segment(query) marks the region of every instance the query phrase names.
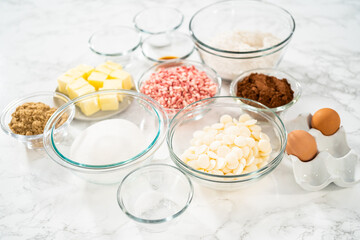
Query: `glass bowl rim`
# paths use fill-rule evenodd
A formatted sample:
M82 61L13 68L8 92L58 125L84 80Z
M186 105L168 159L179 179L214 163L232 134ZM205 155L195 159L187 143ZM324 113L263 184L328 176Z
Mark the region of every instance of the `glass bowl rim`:
M191 18L189 24L189 28L190 36L193 38L194 42L199 44L216 52L226 53L233 54L246 54L266 52L266 51L274 49L289 41L292 37L295 31L296 26L295 21L293 17L290 13L290 12L283 8L275 4L267 2L262 2L250 0L236 1L238 0L224 0L226 1L221 1L213 3L202 8L195 12ZM197 38L195 33L192 28L192 24L196 16L202 11L212 7L215 5L226 4L230 2L233 2L239 4L250 4L248 3L259 5L276 8L289 16L292 24L293 25L289 35L283 40L276 44L270 47L249 51L233 51L225 50L217 48L210 46L199 39Z
M156 101L145 95L131 90L125 90L103 90L90 93L81 96L73 99L59 108L50 118L44 129L46 133L43 141L44 147L48 155L56 162L63 166L68 167L74 170L93 171L108 171L113 170L127 166L143 158L143 156L160 145L163 141L168 127L168 117L163 107L158 103ZM153 110L159 124L156 135L148 146L138 154L128 159L111 164L101 165L94 165L82 164L72 160L62 155L60 151L57 150L53 139L54 127L52 122L57 120L62 112L70 107L75 107L76 103L84 99L100 94L112 94L110 93L119 94L124 94L136 98L141 99L149 105ZM46 143L48 139L50 143Z
M182 214L189 206L192 201L194 193L194 188L192 182L188 176L180 169L175 166L174 166L167 164L161 163L158 163L154 164L148 164L135 169L130 172L124 177L119 186L117 190L117 200L118 204L121 209L127 216L136 221L142 223L148 223L157 224L172 221L170 220L174 219ZM178 211L170 216L166 217L167 218L153 219L146 219L137 217L129 212L125 206L125 205L122 200L121 195L121 191L124 183L132 174L136 172L141 171L147 168L152 168L150 167L155 167L164 169L168 168L172 168L177 174L183 176L189 186L189 190L187 200L184 206Z
M139 31L147 34L154 35L161 34L169 32L176 30L183 24L184 18L184 14L179 10L175 8L172 7L160 6L156 7L154 7L146 8L140 11L133 17L133 21L135 28ZM142 29L144 28L139 27L137 22L136 19L142 14L147 11L157 9L161 9L159 8L166 9L166 11L172 11L176 12L177 15L182 17L181 18L178 24L176 25L171 29L157 32L153 32Z
M190 64L195 65L193 64L199 65L203 68L205 68L201 70L199 69L197 70L204 71L204 69L206 69L213 73L215 76L215 78L211 78L208 76L211 80L217 84L217 91L214 96L218 96L220 94L221 90L222 80L218 73L212 68L206 64L201 62L184 59L176 59L172 60L168 60L163 62L160 62L150 67L143 72L139 78L136 85L136 89L140 94L141 92L141 87L142 83L146 80L144 76L161 65L165 64L180 63L184 62L186 64ZM162 107L167 111L176 111L176 112L183 109L168 108ZM158 102L155 100L154 100L154 101ZM187 105L188 106L191 104Z
M142 42L141 37L137 29L135 29L135 28L123 25L116 25L112 26L107 26L106 28L97 30L98 31L93 32L88 40L88 46L92 52L102 56L123 56L133 52L140 46L141 42ZM121 52L109 53L102 52L96 49L93 42L92 41L95 36L100 33L108 30L112 28L116 28L130 30L137 34L138 35L137 40L135 45L127 50Z
M148 39L152 37L153 36L148 36L142 41L140 45L141 51L144 57L151 61L155 62L156 63L163 63L171 61L172 60L163 60L155 59L145 54L143 47L143 45ZM195 46L193 46L191 51L189 52L185 55L184 56L173 59L174 60L178 59L179 60L184 60L190 56L194 51L195 50ZM176 34L182 35L187 37L191 42L193 42L191 38L188 34L180 32L176 32Z
M300 82L295 78L291 75L281 70L274 68L258 68L254 69L248 70L242 73L232 81L229 90L230 88L230 95L236 97L236 87L238 82L242 81L244 77L248 75L257 71L262 71L267 72L270 74L273 72L278 72L285 76L286 76L286 78L290 84L295 84L297 89L297 90L296 94L294 91L294 95L293 100L292 100L288 103L279 107L271 108L270 109L275 112L280 112L288 109L298 101L302 94L302 88ZM264 109L259 109L260 111ZM276 76L276 74L273 75Z
M207 181L223 183L240 182L245 182L257 178L259 174L264 175L270 172L279 164L283 157L286 145L287 139L287 132L284 124L281 119L273 110L258 102L250 99L238 97L230 96L218 96L210 98L202 99L187 106L183 109L178 112L170 122L168 131L166 139L171 158L175 163L176 165L180 165L187 172L196 177ZM274 115L281 125L279 126L273 119L271 122L275 123L278 128L280 132L280 137L281 147L279 152L276 157L275 157L264 166L258 170L243 174L233 175L218 175L199 171L191 167L185 163L177 156L173 150L172 145L172 136L173 130L179 122L183 117L182 116L179 120L175 118L185 111L197 104L203 102L208 101L215 100L218 99L229 99L250 101L263 106L265 111ZM233 178L250 177L243 180L225 181L218 180L218 181L205 178L208 177L212 177L216 179L229 179ZM241 105L247 109L252 110L258 113L266 112L264 111L258 111L258 108L245 104ZM283 134L283 140L281 143L281 134ZM173 123L176 119L178 123ZM197 175L193 174L196 173Z
M29 141L43 138L43 132L42 134L32 135L26 135L16 134L6 128L4 124L5 124L5 118L9 113L10 109L27 99L40 96L46 96L53 97L58 95L59 96L67 101L65 104L71 101L69 97L64 94L59 92L43 91L39 91L29 94L28 94L20 98L18 98L12 101L8 104L6 106L3 110L1 114L1 127L2 129L6 134L11 136L19 140L24 141ZM72 120L74 116L74 112L72 112L72 113L68 118L64 124L57 129L57 130L61 130L62 126L66 123ZM62 107L64 105L61 105L58 109ZM57 110L51 115L53 116ZM51 117L47 120L49 121Z

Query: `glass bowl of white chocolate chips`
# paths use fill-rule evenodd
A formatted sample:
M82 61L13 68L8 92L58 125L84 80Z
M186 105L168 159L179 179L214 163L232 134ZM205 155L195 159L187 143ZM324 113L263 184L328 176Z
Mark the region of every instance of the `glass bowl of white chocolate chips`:
M167 135L167 142L171 158L177 166L197 182L204 186L219 190L231 191L244 187L262 178L274 170L282 160L287 139L285 127L278 115L264 105L252 100L229 96L220 96L202 100L191 104L182 110L172 119Z

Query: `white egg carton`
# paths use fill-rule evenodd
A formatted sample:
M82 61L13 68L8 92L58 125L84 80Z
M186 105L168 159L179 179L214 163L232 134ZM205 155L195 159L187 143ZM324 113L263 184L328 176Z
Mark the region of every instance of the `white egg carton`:
M311 135L315 137L318 149L318 155L312 160L308 162L303 162L293 155L288 155L292 161L294 176L297 183L304 189L310 191L317 191L323 189L332 182L341 187L350 187L359 182L360 182L360 158L358 154L351 150L347 143L345 130L342 126L336 133L330 136L326 136L316 129L310 128L311 114L301 114L296 118L285 123L288 132L295 130L303 130L308 131Z

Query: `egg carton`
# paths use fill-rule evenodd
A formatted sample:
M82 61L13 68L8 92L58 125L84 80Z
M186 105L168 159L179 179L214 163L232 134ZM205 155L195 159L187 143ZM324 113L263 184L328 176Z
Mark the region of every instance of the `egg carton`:
M310 128L310 124L312 116L311 114L300 114L298 117L286 123L286 128L288 132L295 130L304 130L309 132L315 139L317 144L318 152L317 156L312 160L308 162L303 162L293 155L288 155L292 162L294 176L297 183L304 189L310 191L317 191L323 189L332 182L338 186L343 187L350 187L359 182L360 182L360 156L352 150L348 145L344 128L341 126L337 132L330 136L326 136L316 129Z

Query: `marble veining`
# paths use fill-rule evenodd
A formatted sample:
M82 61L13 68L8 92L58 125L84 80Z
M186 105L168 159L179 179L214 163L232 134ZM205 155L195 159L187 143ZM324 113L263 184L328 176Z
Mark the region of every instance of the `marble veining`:
M135 239L202 239L206 240L241 239L360 239L360 184L350 188L341 188L332 184L319 192L306 192L297 185L292 174L291 163L286 157L278 168L267 177L248 188L235 192L218 192L195 185L194 200L179 222L164 233L154 234L144 231L122 213L116 202L117 185L109 186L96 185L84 181L49 159L43 151L31 151L5 134L0 132L0 239ZM183 0L151 0L147 1L115 0L66 0L62 1L28 0L19 1L3 0L0 4L0 111L10 101L25 94L41 90L52 90L56 88L56 77L65 70L80 63L92 64L101 61L88 50L87 41L91 33L102 26L119 24L131 25L134 14L146 7L165 5L175 7L184 12L186 20L180 30L187 33L190 16L200 8L214 1L201 0L197 1ZM300 101L287 113L289 118L305 111L310 112L326 106L338 108L350 147L360 154L360 43L360 2L356 0L341 0L297 1L276 0L272 1L290 11L296 20L296 32L279 67L295 77L303 84L303 94ZM136 78L150 65L138 51L135 56L138 63L128 68ZM169 162L165 147L156 155L160 162ZM224 83L222 94L228 94L228 84ZM191 58L198 59L196 52Z

